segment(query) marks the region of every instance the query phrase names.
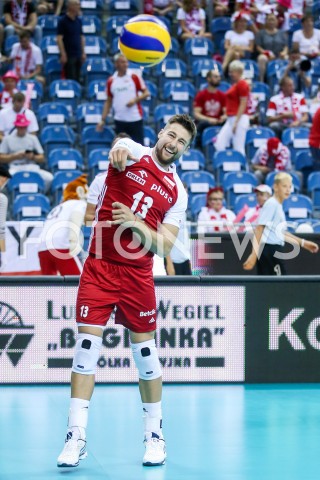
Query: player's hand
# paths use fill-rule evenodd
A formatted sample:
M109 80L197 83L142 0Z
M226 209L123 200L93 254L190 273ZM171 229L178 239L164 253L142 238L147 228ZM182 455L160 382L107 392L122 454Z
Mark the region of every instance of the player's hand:
M317 253L319 251L319 247L318 244L315 243L307 240L305 240L303 249L304 248L310 252L313 253Z
M136 104L136 100L134 99L130 100L126 105L126 107L130 108L131 107L135 105Z
M121 171L125 171L128 159L138 162L139 160L131 155L131 154L128 149L122 148L121 147L110 151L109 156L110 165L112 166L121 172Z
M243 264L243 269L246 270L252 270L254 267L256 263L257 259L255 254L251 253L248 258Z
M112 205L113 209L112 210L112 221L109 223L112 225L122 225L128 222L130 222L128 226L132 226L136 219L136 218L131 209L125 205L119 202L114 202Z

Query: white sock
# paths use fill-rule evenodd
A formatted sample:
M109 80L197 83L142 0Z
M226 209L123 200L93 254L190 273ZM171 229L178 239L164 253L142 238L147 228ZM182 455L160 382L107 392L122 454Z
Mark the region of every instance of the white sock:
M154 403L143 403L144 421L144 431L146 438L150 437L153 432L163 438L162 429L162 410L161 401Z
M70 406L68 422L68 429L72 431L78 438L84 439L86 438L86 434L85 430L87 426L88 418L88 413L89 401L77 398L70 398Z

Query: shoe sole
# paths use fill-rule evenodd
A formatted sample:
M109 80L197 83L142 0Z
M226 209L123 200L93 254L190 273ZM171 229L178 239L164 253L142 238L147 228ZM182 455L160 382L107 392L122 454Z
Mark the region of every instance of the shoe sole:
M143 462L143 466L150 467L157 466L161 466L165 464L165 460L164 458L163 462L155 463L147 462Z
M74 464L61 463L57 463L57 467L60 468L73 468L78 466L79 465L79 460L78 462L78 463ZM79 459L80 461L81 460L85 459L88 455L89 454L85 451L84 453L80 454Z

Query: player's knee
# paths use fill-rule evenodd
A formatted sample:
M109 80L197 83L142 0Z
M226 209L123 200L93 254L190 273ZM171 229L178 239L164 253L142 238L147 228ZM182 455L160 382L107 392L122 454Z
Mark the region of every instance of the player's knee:
M77 340L73 362L72 370L73 372L86 375L95 374L101 346L102 344L102 338L97 336L86 333L80 333Z
M134 360L137 368L139 372L139 378L145 380L153 380L161 377L162 373L157 351L154 339L139 343L131 344L133 355Z

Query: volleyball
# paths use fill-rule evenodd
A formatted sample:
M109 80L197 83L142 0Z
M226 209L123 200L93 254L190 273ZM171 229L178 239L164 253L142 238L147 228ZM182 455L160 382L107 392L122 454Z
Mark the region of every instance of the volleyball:
M171 38L165 24L155 16L149 15L138 15L129 20L123 27L119 39L119 48L128 60L145 67L150 67L162 62L170 50L171 44Z

